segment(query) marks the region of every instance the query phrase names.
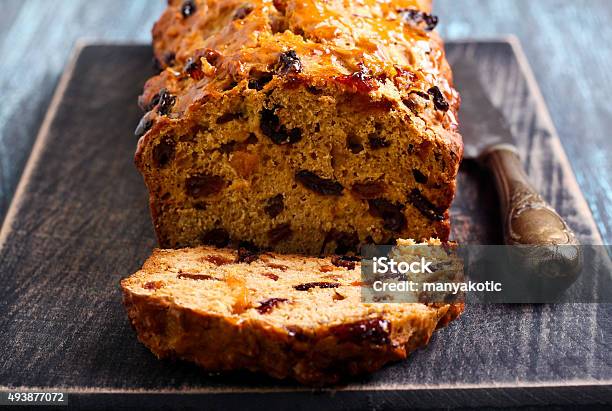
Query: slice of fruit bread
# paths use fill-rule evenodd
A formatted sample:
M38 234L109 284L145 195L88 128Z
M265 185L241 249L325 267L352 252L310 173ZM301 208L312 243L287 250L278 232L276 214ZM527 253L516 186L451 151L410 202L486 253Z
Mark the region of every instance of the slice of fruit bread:
M308 385L333 384L346 377L375 371L387 363L406 358L409 352L426 345L435 329L457 317L463 309L463 304L383 303L364 303L362 297L361 261L355 256L332 256L321 258L279 254L270 252L258 253L243 247L236 250L210 247L198 247L172 250L155 250L141 270L121 282L126 310L140 340L159 358L172 357L192 361L210 371L224 371L244 369L266 373L277 378L291 378Z

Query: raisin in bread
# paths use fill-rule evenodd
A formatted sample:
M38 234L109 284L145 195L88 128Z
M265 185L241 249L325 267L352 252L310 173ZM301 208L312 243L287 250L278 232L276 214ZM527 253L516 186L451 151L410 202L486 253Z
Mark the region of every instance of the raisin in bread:
M449 238L449 208L455 192L455 180L463 149L456 122L459 100L439 36L433 30L436 23L429 0L356 1L286 0L172 0L153 30L154 51L162 71L147 82L139 103L147 112L136 131L140 139L135 160L149 189L152 214L160 245L165 248L203 244L226 245L230 240L249 241L261 248L310 254L343 252L366 243L388 243L397 238Z
M264 372L276 378L293 378L303 383L317 385L337 382L343 377L375 371L386 363L406 358L409 352L426 344L436 328L445 324L459 315L463 308L463 304L380 303L370 304L361 302L360 262L348 257L317 258L269 253L255 254L245 249L234 250L200 247L172 250L156 250L140 271L121 282L128 314L140 340L158 357L176 357L195 362L208 371L224 371L242 369Z

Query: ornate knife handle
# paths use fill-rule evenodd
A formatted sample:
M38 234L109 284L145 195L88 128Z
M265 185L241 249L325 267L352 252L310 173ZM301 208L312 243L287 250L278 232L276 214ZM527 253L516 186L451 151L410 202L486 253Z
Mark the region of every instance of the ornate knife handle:
M529 182L518 155L514 147L510 145L497 145L486 152L482 158L494 176L502 208L504 240L507 245L580 245L575 235L563 219L535 190Z
M576 236L563 219L534 189L524 171L518 154L513 146L504 144L493 147L480 158L493 174L502 208L504 241L507 245L520 246L510 248L507 255L516 257L512 260L519 263L518 275L514 277L515 284L531 291L538 290L549 297L559 295L575 281L580 274L583 264L582 250Z

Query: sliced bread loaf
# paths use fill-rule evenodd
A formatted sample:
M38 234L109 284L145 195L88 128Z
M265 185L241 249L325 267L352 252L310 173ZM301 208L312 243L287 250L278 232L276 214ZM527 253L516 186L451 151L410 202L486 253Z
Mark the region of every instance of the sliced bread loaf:
M354 257L335 256L323 258L253 252L246 248L236 250L199 247L174 250L156 250L140 271L121 282L127 312L140 340L158 357L176 357L195 362L210 372L243 369L264 372L276 378L293 378L305 384L317 385L335 383L343 377L374 371L389 362L405 358L409 352L426 344L435 329L458 316L464 307L460 304L382 303L370 304L362 302L360 264Z

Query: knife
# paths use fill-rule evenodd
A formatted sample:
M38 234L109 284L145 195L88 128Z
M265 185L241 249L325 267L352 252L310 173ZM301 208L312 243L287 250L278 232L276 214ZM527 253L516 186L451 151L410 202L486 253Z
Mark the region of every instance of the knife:
M460 114L461 124L460 129L464 143L464 159L473 159L486 168L493 174L502 209L504 238L505 243L509 245L578 245L576 236L563 219L539 194L530 183L521 163L512 133L502 113L491 102L478 75L478 70L473 64L461 63L453 67L454 78L462 98Z
M460 113L461 124L460 129L464 143L464 159L473 159L492 173L500 202L504 242L508 245L537 246L541 247L512 247L511 251L523 254L522 261L531 261L530 270L541 283L561 290L569 286L577 277L582 265L582 255L577 238L566 222L542 197L530 183L521 163L518 150L509 126L501 111L493 105L479 77L478 70L472 62L461 62L453 66L454 79L461 96L462 103ZM551 285L541 279L555 277L563 280Z

